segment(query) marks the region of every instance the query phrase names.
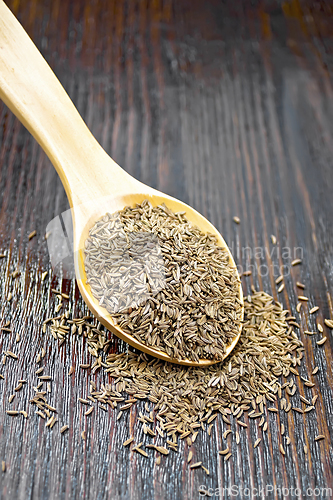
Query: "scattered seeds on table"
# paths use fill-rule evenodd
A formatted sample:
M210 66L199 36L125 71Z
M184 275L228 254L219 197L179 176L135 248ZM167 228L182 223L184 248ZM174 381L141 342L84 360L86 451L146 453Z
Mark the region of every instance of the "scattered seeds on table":
M145 405L147 415L139 416L153 435L158 434L159 438L168 437L166 444L169 448L154 446L157 452L168 454L170 449L177 451L177 436L187 440L189 446L194 442L200 428L211 430L211 423L219 412L226 423L235 421L246 428L246 423L236 420L252 411L251 417L260 419L266 410L277 412L277 408L271 406L282 400L285 393L287 399L296 393L297 387L289 376L299 375L298 368L301 363L304 349L302 343L292 329L295 318L271 297L263 292L254 292L251 296L245 298L245 316L242 335L240 341L227 361L204 369L195 367L188 368L163 362L142 353L134 353L130 348L125 352L116 353L108 351L108 337L103 328L99 330L90 322L92 318L69 319L69 315L61 314L56 321L69 329L64 329L66 336L72 332L72 325L77 325L76 336L80 327L91 354L97 361L100 357L100 368L110 375L113 382L98 389L95 382L90 381L90 394L84 401L91 405L89 397L106 411L113 408L122 409L118 414L118 419L138 400L148 398L149 406ZM293 407L294 411L301 413L313 410L315 400L301 400L308 406L304 409ZM220 453L227 461L231 455L228 447ZM293 405L285 400L281 410L289 411ZM159 423L155 433L148 424L154 423L155 415ZM309 387L315 386L312 382L302 376L302 381ZM223 434L224 440L233 431L228 428ZM144 456L149 456L140 448L141 442L136 451ZM262 427L263 431L267 430L269 424L263 420ZM191 462L193 455L190 450L187 459ZM174 395L175 387L177 387L177 406ZM239 433L235 432L236 443L240 438ZM254 447L259 445L261 438L257 438ZM281 436L286 432L281 423ZM287 435L285 441L288 446L290 439ZM234 394L237 394L237 399L233 401ZM280 377L284 377L283 386ZM88 411L94 411L92 405ZM148 409L155 409L155 414ZM95 364L91 362L92 371Z
M5 327L1 327L0 330L1 331L7 333L12 333L12 329L10 328Z
M128 439L124 442L123 441L123 446L125 446L125 447L132 443L134 441L134 437L132 437Z
M169 450L162 446L157 446L155 447L157 451L158 451L164 455L168 455L169 454Z
M306 404L311 405L311 402L303 396L302 395L298 396L300 397L300 400Z
M236 268L230 265L228 251L218 245L215 235L204 233L188 221L184 212L174 213L164 205L154 207L146 200L132 208L128 207L114 214L107 214L90 229L88 238L85 243L85 267L89 286L93 295L112 316L113 321L125 332L144 344L159 350L178 360L223 359L227 347L239 332L242 310L240 296L240 282ZM106 264L101 267L101 260Z
M3 353L10 357L16 360L18 359L18 356L14 353L11 351L7 351Z
M318 398L318 394L314 395L316 396L313 396L311 403L312 401L312 405L316 405L315 404Z
M143 450L139 447L134 447L133 446L132 451L134 451L141 454L143 456L147 458L148 456L148 454Z
M90 402L87 400L79 397L78 400L80 402L83 404L88 405L90 405Z
M33 231L28 235L28 239L30 240L35 236L36 236L37 233L35 229L34 231Z
M190 466L191 469L197 468L201 466L202 465L202 461L198 461L200 462L197 462L191 465Z
M122 411L126 410L130 408L131 408L131 407L133 403L130 403L126 404L120 407L119 410Z
M331 329L333 329L333 320L328 319L324 319L324 322L327 327Z
M47 421L46 423L46 427L50 427L55 417L53 416L51 416Z
M291 266L295 266L302 263L302 260L300 259L295 259L291 262Z
M62 303L60 303L56 306L55 311L57 313L58 313L62 307Z

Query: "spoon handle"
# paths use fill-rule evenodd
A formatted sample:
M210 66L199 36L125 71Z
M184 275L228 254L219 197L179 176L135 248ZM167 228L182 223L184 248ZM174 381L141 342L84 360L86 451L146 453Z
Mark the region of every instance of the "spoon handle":
M104 168L107 159L108 170L117 171L117 176L125 173L105 152L97 142L82 119L68 95L51 69L21 25L2 0L0 0L0 97L9 108L25 126L41 146L55 167L63 183L71 205L79 203L89 195L89 184L95 182L96 178L105 176Z

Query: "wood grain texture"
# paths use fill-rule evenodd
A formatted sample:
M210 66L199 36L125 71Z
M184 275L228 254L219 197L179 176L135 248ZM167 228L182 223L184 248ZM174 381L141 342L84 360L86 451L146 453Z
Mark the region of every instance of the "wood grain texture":
M18 344L14 334L0 333L0 353L9 349L19 354L19 360L9 359L0 371L6 379L0 381L0 459L7 463L6 473L0 473L0 498L37 499L199 499L199 486L226 488L235 485L252 490L260 487L299 488L306 497L307 489L333 487L332 461L333 413L332 332L325 330L328 340L322 347L316 345L317 336L305 336L304 330L314 330L317 321L333 317L333 201L331 190L333 184L332 27L333 10L329 1L270 0L259 2L178 0L120 1L58 0L6 0L55 72L95 136L115 161L140 180L193 206L215 225L227 241L241 270L251 269L254 273L242 281L247 294L251 284L276 296L297 317L302 329L298 332L306 347L301 373L305 377L318 365L319 373L311 377L317 385L302 395L319 394L315 412L306 415L269 413L269 431L265 435L253 420L241 435L240 445L230 439L233 455L226 464L216 451L226 444L221 435L227 426L218 420L211 438L200 433L193 447L194 460L202 460L211 473L208 477L203 470L189 471L184 459L188 448L182 441L179 452L163 458L161 466L122 447L122 442L139 428L136 418L142 402L118 423L112 410L95 412L88 418L76 398L87 394L90 375L78 366L90 359L83 343L74 337L61 347L41 331L42 320L54 311L55 302L48 289L51 284L69 294L72 309L78 311L84 307L74 280L65 279L61 269L51 270L44 234L49 221L69 207L56 172L30 135L0 102L0 251L7 255L0 259L0 327L10 319L13 331L22 337ZM45 372L53 375L51 402L57 409L59 421L50 432L28 404L37 381L35 355L45 346ZM292 441L284 458L278 450L280 442L278 427L283 422ZM297 280L305 283L309 303L297 315ZM8 399L20 377L29 381L10 405ZM30 418L10 417L4 412L10 408L27 409ZM285 290L279 295L274 281L281 271L285 271ZM269 499L296 498L276 490L265 495ZM302 265L289 268L293 255L304 257ZM60 437L59 426L68 423L70 432ZM308 308L318 304L320 311L310 317ZM327 436L325 441L313 442L319 432ZM18 267L21 275L13 280L9 274ZM41 283L41 272L50 270L46 281ZM36 228L37 236L28 242L28 234ZM262 437L260 447L253 449L255 438ZM231 219L237 214L242 220L238 226ZM270 234L277 236L278 245L271 244ZM69 366L75 366L75 375L68 377ZM5 301L10 290L14 296L11 302ZM81 439L81 431L87 430L86 442ZM104 375L96 374L93 379L100 381ZM233 498L247 498L239 492ZM326 498L322 490L317 498Z

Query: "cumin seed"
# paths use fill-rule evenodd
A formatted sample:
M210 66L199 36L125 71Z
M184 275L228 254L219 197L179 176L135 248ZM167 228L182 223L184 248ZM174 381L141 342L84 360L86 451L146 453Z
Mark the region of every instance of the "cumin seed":
M261 442L261 438L257 438L257 439L254 444L253 447L256 448L259 444Z
M200 462L197 462L191 465L190 466L191 469L197 468L201 466L202 465L202 461L198 461Z
M125 447L132 443L134 441L134 437L132 437L128 439L124 442L123 441L123 446L125 446Z

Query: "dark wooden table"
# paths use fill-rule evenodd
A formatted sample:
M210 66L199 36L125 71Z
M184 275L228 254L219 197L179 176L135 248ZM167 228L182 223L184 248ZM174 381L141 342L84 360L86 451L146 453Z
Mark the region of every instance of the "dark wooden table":
M182 443L179 454L171 453L158 468L151 459L131 454L121 446L130 428L137 429L136 417L141 405L119 424L112 411L95 413L87 420L76 400L88 386L89 374L77 366L89 358L83 343L74 337L60 347L47 335L41 334L41 321L54 311L55 302L49 291L50 284L70 294L72 308L78 311L83 305L74 280L66 279L60 268L52 272L44 234L48 222L69 207L57 173L34 140L1 102L0 109L0 251L6 254L0 261L0 327L10 320L13 334L0 333L0 349L18 352L19 360L9 359L0 371L5 378L0 381L0 460L6 462L6 472L0 472L0 497L8 499L199 499L199 487L221 488L219 497L284 499L305 498L331 498L333 493L323 489L333 487L332 458L333 416L332 333L325 328L328 341L321 347L303 331L315 329L315 322L332 317L333 269L333 84L333 9L330 1L275 1L159 0L145 1L123 0L6 0L54 70L96 138L121 166L140 180L190 204L208 218L225 237L242 270L253 270L252 276L243 279L245 294L252 285L278 296L274 281L283 269L286 286L279 298L299 319L302 329L296 330L305 345L305 361L300 370L305 376L318 364L314 390L319 396L314 413L284 417L292 442L284 458L278 451L276 416L270 416L270 431L256 451L250 446L257 424L252 423L226 465L216 451L221 447L221 422L217 423L211 439L205 434L199 435L194 447L195 457L210 469L210 477L202 470L189 471L184 461L186 445ZM58 410L59 422L50 432L29 404L36 381L36 354L46 348L45 365L54 378L51 400ZM20 377L28 381L11 406L27 408L29 419L8 417L5 412L9 407L8 399ZM299 316L295 311L297 300L296 280L305 282L309 304ZM69 423L70 431L62 437L59 433L59 423ZM289 267L293 256L303 258L302 266ZM315 316L306 311L315 304L321 308ZM315 434L326 434L326 441L314 442ZM75 366L75 376L68 377L68 366ZM43 284L40 276L45 269L50 273ZM36 228L37 236L28 241L28 234ZM240 226L232 222L235 214L241 218ZM10 275L17 268L21 274L13 280ZM255 495L256 489L264 488L265 496ZM221 490L235 485L229 496ZM81 431L87 430L86 442L81 439ZM271 244L271 234L277 237L277 245ZM10 302L6 301L9 291L14 295ZM304 455L304 443L310 450Z

